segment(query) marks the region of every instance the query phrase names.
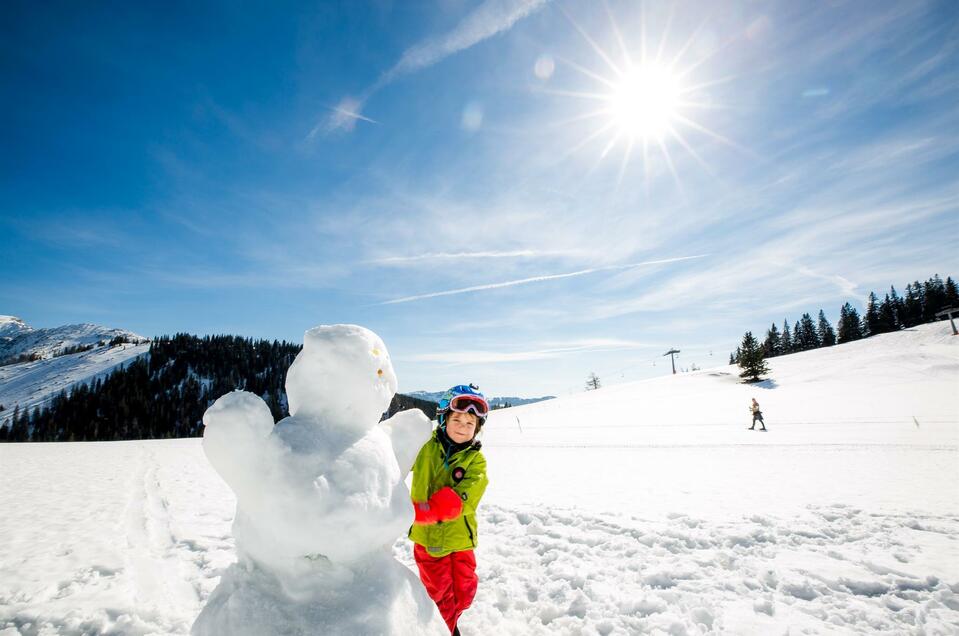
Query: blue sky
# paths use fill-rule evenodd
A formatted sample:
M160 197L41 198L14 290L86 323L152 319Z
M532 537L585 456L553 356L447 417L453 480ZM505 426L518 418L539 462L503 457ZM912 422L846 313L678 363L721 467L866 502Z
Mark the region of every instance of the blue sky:
M846 300L859 307L869 291L959 271L959 27L953 2L829 2L653 3L514 0L391 2L312 3L7 4L0 37L4 152L0 156L0 313L17 315L37 327L89 321L152 335L178 332L225 333L300 341L304 330L319 323L352 322L377 330L389 346L403 390L436 390L467 380L496 395L562 394L581 390L589 371L609 385L665 373L667 348L678 347L680 366L723 364L742 335L823 307L833 321ZM638 69L654 69L665 81L643 84L643 123L618 97Z

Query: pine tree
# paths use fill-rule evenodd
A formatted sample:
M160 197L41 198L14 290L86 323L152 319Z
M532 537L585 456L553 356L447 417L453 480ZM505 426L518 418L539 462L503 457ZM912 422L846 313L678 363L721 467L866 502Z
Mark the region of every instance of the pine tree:
M903 302L901 317L901 323L904 328L912 327L922 323L922 288L918 282L906 285L906 293Z
M831 325L828 321L822 309L820 309L818 319L817 334L820 346L825 347L836 345L836 335Z
M780 355L782 342L781 341L781 336L775 323L773 323L767 332L763 347L765 358L774 357Z
M754 337L751 332L747 331L744 335L742 342L739 348L740 354L738 363L742 370L740 377L749 382L755 382L760 381L762 375L768 374L769 370L764 358L762 348Z
M814 349L820 346L819 338L816 331L816 327L811 317L808 313L803 313L801 320L797 324L794 334L794 343L799 351L804 351Z
M731 365L735 364L735 358L733 353L730 353L729 360L729 364Z
M945 308L946 296L946 291L945 286L938 273L924 283L923 288L923 295L924 299L923 310L923 323L927 323L936 320L935 315L940 310Z
M788 320L784 319L782 335L781 336L781 351L783 355L794 352L794 346L788 322Z
M951 277L947 277L944 288L945 294L945 305L944 309L948 308L959 309L959 290L956 283Z
M847 301L841 309L841 316L839 325L838 342L843 343L860 339L863 337L861 321L860 317L856 309L851 306Z
M894 286L891 286L889 296L890 308L893 315L894 330L898 330L903 328L902 319L904 312L904 301L897 293Z
M879 330L875 333L888 333L898 330L898 322L896 312L896 302L891 298L889 294L886 294L879 307Z
M586 391L599 389L601 385L599 377L595 373L591 372L588 377L586 384Z
M877 298L875 292L870 292L867 303L866 312L862 319L864 335L869 336L880 333L881 323L877 302Z

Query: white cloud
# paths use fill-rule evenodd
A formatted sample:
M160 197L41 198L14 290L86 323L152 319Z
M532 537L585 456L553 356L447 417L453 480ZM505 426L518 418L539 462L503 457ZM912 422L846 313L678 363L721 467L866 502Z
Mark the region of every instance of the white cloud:
M543 7L549 0L487 0L463 18L450 32L429 38L408 48L391 68L382 74L379 79L358 98L345 98L333 112L313 128L306 138L311 139L322 131L328 133L339 131L348 132L355 127L357 120L374 121L360 114L364 103L376 92L399 77L433 65L449 56L469 48L491 37L508 30L517 22ZM348 107L342 107L348 99ZM476 121L474 116L469 121Z

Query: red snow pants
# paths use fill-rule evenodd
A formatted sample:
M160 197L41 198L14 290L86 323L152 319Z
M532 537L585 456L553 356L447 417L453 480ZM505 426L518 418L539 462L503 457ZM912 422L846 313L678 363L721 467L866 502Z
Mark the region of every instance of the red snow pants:
M475 571L476 565L474 552L470 550L455 552L439 558L431 556L423 546L414 543L414 557L418 567L421 579L429 595L434 601L452 633L461 614L470 606L477 591L478 579Z

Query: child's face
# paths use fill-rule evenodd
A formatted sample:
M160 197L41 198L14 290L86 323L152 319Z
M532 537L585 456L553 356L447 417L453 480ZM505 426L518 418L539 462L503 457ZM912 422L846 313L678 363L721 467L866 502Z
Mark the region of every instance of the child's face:
M478 418L472 413L460 413L455 411L450 413L447 423L447 435L456 443L463 443L472 440L475 434Z

